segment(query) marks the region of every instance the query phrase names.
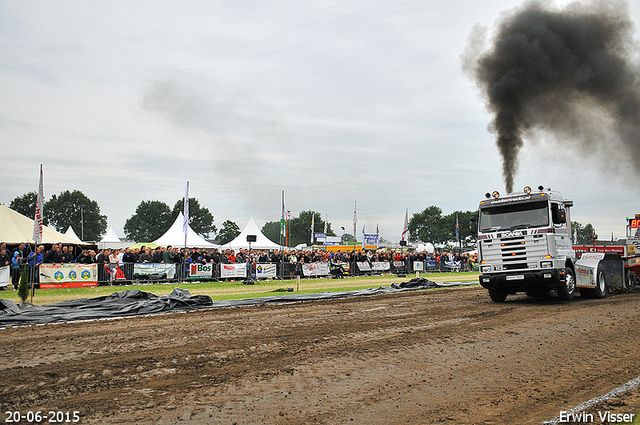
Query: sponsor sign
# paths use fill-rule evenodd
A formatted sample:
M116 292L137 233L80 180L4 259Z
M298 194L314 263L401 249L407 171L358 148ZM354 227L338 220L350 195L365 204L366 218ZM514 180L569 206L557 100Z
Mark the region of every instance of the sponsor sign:
M371 269L374 271L386 271L390 270L391 266L389 262L371 262Z
M247 270L246 263L231 263L229 264L221 264L220 266L221 278L247 278Z
M9 266L5 266L0 268L0 287L4 287L9 285L10 283L10 268Z
M330 274L329 267L329 263L314 262L316 263L303 263L302 266L303 275L307 277L320 276L325 276Z
M424 271L424 262L420 261L414 261L413 266L413 271Z
M165 275L169 279L173 279L175 275L175 264L149 263L135 263L134 266L134 275Z
M596 253L615 253L619 254L624 255L625 246L574 246L573 248L576 254L591 252Z
M97 264L74 264L42 264L39 266L40 284L40 288L49 289L54 288L89 287L97 286Z
M204 264L190 264L189 277L191 279L211 279L213 275L213 263L208 263Z
M275 278L277 274L276 273L276 264L256 264L256 278L258 279L263 278L267 279L268 278Z
M359 270L364 272L365 271L372 271L371 265L367 262L356 262L357 265Z

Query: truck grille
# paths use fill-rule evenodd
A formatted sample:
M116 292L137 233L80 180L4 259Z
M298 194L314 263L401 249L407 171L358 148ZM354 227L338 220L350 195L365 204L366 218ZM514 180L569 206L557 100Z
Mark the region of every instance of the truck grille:
M506 238L486 239L481 241L482 256L486 263L497 266L501 266L502 270L513 270L528 269L528 263L538 263L548 252L546 238L542 235L526 235Z

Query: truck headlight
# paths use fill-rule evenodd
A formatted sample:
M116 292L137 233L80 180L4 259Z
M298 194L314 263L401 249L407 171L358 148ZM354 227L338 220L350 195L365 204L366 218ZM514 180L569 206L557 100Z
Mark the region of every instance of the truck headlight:
M487 273L491 272L492 268L490 265L485 265L481 266L481 272L483 273Z
M552 268L553 266L553 262L551 261L543 261L539 264L541 264L541 268Z

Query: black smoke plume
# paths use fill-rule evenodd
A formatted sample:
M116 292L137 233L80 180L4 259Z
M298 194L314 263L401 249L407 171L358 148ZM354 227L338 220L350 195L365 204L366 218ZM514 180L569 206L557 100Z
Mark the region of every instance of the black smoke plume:
M486 97L487 107L494 117L488 128L498 136L496 142L503 160L503 175L507 192L512 192L519 150L523 147L523 136L537 132L549 133L556 141L554 149L565 149L572 146L588 152L623 151L635 170L640 175L640 70L637 53L639 48L633 37L634 29L626 2L602 1L586 3L571 3L561 10L541 1L530 1L504 16L498 25L495 38L487 51L478 39L482 34L477 28L471 36L463 60L463 66L472 76Z

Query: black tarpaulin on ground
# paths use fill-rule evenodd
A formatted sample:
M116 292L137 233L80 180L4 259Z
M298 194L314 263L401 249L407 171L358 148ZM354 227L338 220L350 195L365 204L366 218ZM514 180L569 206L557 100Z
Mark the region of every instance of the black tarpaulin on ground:
M205 295L192 296L188 290L176 288L168 295L159 296L152 293L136 290L127 290L95 298L64 301L42 306L25 303L17 305L12 301L0 298L0 327L30 325L126 317L209 308L233 307L274 303L279 303L334 299L368 295L388 294L402 291L475 284L475 282L467 283L449 283L435 282L422 278L416 278L399 284L393 283L391 286L350 291L307 294L295 294L213 302L209 296Z

